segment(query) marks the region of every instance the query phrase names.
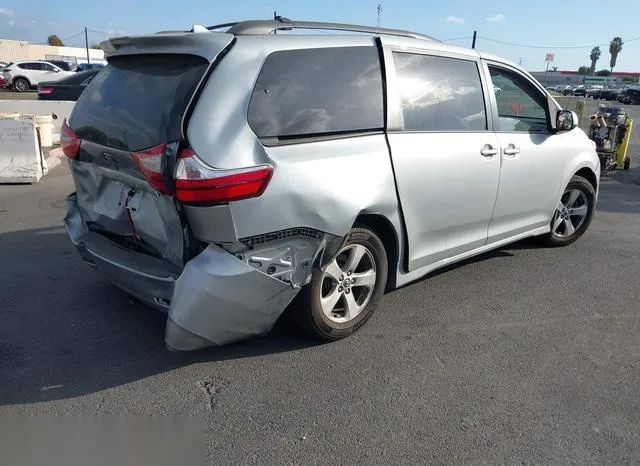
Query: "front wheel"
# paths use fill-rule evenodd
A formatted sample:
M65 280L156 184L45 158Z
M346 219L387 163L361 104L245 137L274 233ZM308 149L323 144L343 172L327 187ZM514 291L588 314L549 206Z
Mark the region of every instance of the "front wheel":
M26 79L22 78L16 78L13 84L15 90L19 92L25 92L29 90L30 89L30 85L28 81Z
M368 228L356 227L349 232L347 240L335 257L323 271L317 268L313 271L311 283L304 288L293 303L293 319L302 329L313 336L329 341L344 338L359 329L372 315L383 293L386 284L388 269L386 252L384 246L378 236Z
M543 237L544 242L551 246L564 246L570 244L575 241L587 230L595 212L596 195L594 187L585 178L576 175L569 182L557 206L551 221L551 231Z

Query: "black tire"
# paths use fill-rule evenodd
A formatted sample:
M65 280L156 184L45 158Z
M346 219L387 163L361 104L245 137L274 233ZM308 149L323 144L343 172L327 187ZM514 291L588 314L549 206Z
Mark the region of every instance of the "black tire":
M350 246L357 245L364 246L371 254L375 263L376 274L374 287L370 297L363 310L354 318L345 322L336 322L329 319L322 309L320 302L323 290L323 284L326 280L325 275L319 268L315 267L312 274L312 281L302 289L292 304L290 312L293 321L304 331L314 337L327 341L333 341L347 337L363 326L373 313L378 304L386 285L388 270L387 255L383 244L377 235L365 226L357 225L348 233L348 237L341 250L342 251L348 250Z
M541 237L541 238L546 245L554 247L562 246L566 246L577 240L588 228L591 222L595 212L596 196L595 190L592 184L584 178L575 174L571 179L564 191L562 198L564 198L570 190L579 190L584 194L587 204L587 215L579 226L571 235L560 235L553 231L554 222L559 214L558 210L555 211L550 222L552 231Z
M19 92L25 92L29 90L30 88L30 84L28 80L24 78L16 78L13 82L13 86L16 91Z
M629 157L625 157L623 165L623 169L625 170L629 170L630 166L630 159Z

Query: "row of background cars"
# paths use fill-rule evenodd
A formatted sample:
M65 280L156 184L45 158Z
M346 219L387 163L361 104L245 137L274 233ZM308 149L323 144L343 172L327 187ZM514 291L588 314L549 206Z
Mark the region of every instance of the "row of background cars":
M25 92L37 87L39 100L68 100L75 101L84 89L93 78L105 66L99 63L74 65L64 61L52 60L31 60L12 63L0 63L0 88L10 88L18 92Z
M640 85L628 85L617 87L606 87L599 85L586 86L584 85L569 85L565 86L548 86L547 89L551 92L567 96L573 96L597 99L597 100L616 101L626 104L640 104Z

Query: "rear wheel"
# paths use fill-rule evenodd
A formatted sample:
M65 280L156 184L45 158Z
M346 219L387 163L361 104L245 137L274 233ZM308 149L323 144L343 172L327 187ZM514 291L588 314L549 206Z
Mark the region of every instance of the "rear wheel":
M384 246L378 236L367 228L353 228L348 235L348 239L336 256L323 271L316 268L313 272L311 283L304 288L294 302L292 311L294 321L304 330L313 336L330 341L346 337L362 326L372 315L383 293L387 278L387 258Z
M16 78L13 83L13 86L16 91L21 92L25 92L29 90L30 89L30 85L29 81L24 78Z
M564 246L570 244L578 239L587 229L593 217L596 198L594 187L585 178L576 175L571 179L559 201L551 221L551 231L542 238L549 246Z

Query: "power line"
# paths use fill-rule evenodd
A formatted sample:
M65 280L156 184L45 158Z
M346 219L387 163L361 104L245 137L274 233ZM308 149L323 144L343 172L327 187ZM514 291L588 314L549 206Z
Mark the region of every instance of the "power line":
M588 49L597 46L608 46L609 42L597 44L574 46L542 46L538 45L522 44L505 41L498 40L489 38L484 36L477 36L480 38L492 42L499 43L505 45L527 48L542 49ZM640 37L631 38L623 42L627 43L635 41L640 40Z
M464 36L466 37L461 37L445 39L442 39L443 42L457 41L460 40L467 40L472 38L472 36Z
M117 33L116 31L110 32L106 32L92 29L88 29L88 31L98 34L101 34L106 36L110 36L117 35Z
M66 41L74 38L85 33L83 32L85 31L81 31L71 36L63 38L61 38L62 41Z

